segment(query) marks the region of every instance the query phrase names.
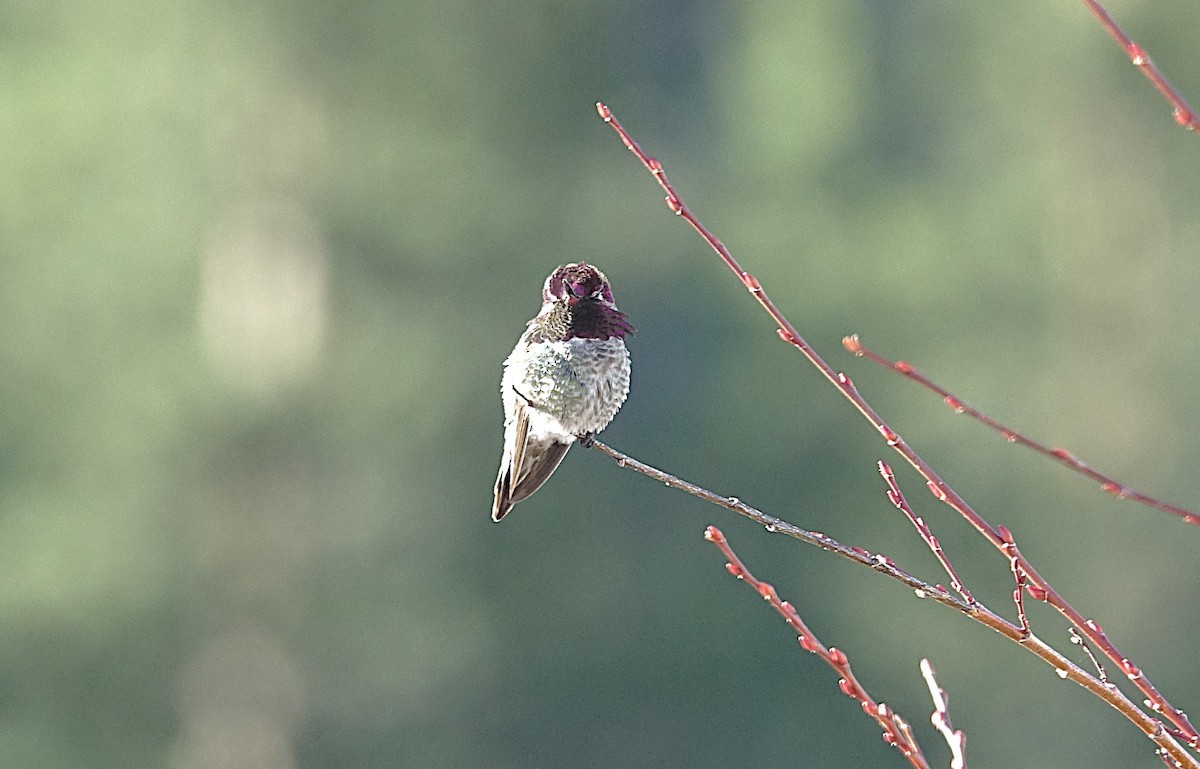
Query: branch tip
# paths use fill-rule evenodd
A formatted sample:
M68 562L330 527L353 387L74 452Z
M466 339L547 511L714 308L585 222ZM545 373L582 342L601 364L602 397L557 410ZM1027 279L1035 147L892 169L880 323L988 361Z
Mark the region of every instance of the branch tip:
M903 361L891 361L868 348L855 338L852 349L858 357L865 357L874 363L908 378L942 398L943 402L957 413L964 413L996 432L1009 443L1018 443L1055 461L1101 485L1103 491L1122 499L1126 499L1176 515L1192 526L1200 526L1200 514L1149 496L1121 483L1091 468L1067 449L1048 446L1023 435L965 403L947 390L919 372L915 366ZM947 501L979 528L984 524L981 519L977 521L962 501L958 498ZM919 466L915 459L905 454L913 466Z

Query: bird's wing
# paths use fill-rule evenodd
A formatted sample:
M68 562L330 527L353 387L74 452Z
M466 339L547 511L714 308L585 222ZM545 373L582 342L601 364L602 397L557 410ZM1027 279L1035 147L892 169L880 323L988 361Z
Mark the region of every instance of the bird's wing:
M492 519L498 522L504 517L514 504L528 497L543 485L560 463L570 447L570 443L550 442L546 443L536 442L530 446L529 439L529 417L527 404L517 401L513 426L514 436L512 453L503 456L496 483Z
M495 486L492 516L493 521L499 522L513 505L512 493L519 483L521 467L524 463L529 431L528 413L524 404L518 401L515 408L515 417L511 427L514 435L511 452L507 450L508 443L506 439L506 450L502 458Z
M527 452L525 465L522 469L522 474L510 495L510 501L514 503L523 500L532 494L543 485L561 462L570 447L569 443L552 442L544 445L539 444L535 450Z

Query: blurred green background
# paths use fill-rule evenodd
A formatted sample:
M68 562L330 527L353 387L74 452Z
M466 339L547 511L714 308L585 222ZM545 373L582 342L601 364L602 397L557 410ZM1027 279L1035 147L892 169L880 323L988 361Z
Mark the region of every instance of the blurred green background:
M1034 563L1183 709L1200 710L1198 529L1126 502L950 413L931 395L842 351L839 338L855 331L882 353L912 361L977 407L1153 495L1197 508L1200 240L1200 142L1174 124L1166 106L1079 3L747 2L101 2L1 2L0 355L0 765L59 769L119 767L828 767L904 765L816 658L801 652L780 620L726 573L702 529L718 523L751 567L794 603L826 643L845 649L870 691L908 716L934 765L947 765L916 663L930 656L979 766L1157 766L1148 741L1116 714L1001 638L869 572L776 536L576 448L545 488L497 527L487 519L501 440L499 366L539 302L540 283L556 264L583 259L600 265L636 326L632 396L603 439L638 458L944 581L928 551L887 501L873 462L890 454L870 429L774 331L738 283L663 202L655 185L593 111L601 98L666 167L692 208L760 279L801 331L991 521L1008 525ZM1113 1L1111 11L1196 104L1196 2ZM1008 566L893 461L902 483L979 596L1010 615ZM1085 664L1061 623L1038 605L1034 629Z

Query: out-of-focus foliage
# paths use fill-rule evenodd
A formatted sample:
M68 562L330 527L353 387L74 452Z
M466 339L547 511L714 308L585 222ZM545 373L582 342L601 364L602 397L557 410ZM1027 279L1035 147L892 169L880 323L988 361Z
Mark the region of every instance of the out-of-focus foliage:
M953 416L925 393L843 354L837 339L852 331L886 354L911 360L978 406L1153 494L1197 507L1200 243L1200 148L1080 5L808 2L394 2L36 3L0 2L0 324L0 764L17 768L302 767L900 766L873 726L778 620L726 573L701 531L717 521L753 569L793 601L824 640L846 650L870 691L909 716L935 764L943 761L916 662L931 656L979 765L1154 766L1149 743L1109 710L1003 641L863 570L776 538L576 448L545 488L496 527L487 518L500 441L499 368L554 265L581 258L601 265L635 324L633 394L604 439L633 455L943 581L930 555L887 502L873 465L887 448L771 329L737 282L662 204L658 190L592 110L602 98L666 166L689 203L757 275L805 335L991 520L1009 525L1034 561L1185 709L1200 710L1195 648L1198 531L1125 503ZM1200 6L1171 0L1111 9L1191 99L1200 102L1193 50ZM900 479L979 595L1003 609L1011 588L1006 565L901 472ZM1034 606L1038 634L1066 649L1066 628Z

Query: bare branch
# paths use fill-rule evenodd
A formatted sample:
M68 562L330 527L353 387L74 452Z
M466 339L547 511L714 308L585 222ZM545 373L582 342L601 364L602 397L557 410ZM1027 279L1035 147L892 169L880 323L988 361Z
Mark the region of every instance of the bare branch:
M1200 128L1200 118L1187 102L1169 82L1140 46L1127 36L1121 28L1112 18L1098 0L1083 0L1084 3L1114 40L1123 48L1130 60L1167 100L1173 108L1173 117L1178 124L1188 130L1194 131Z
M1184 739L1179 732L1165 729L1160 721L1147 715L1118 689L1101 681L1034 635L992 611L980 602L969 604L944 588L921 580L894 565L886 556L872 554L861 548L846 545L824 534L807 530L745 504L735 497L723 496L638 460L593 439L588 447L611 457L619 467L635 471L670 487L682 490L705 501L740 514L764 526L769 532L783 534L813 545L871 569L909 587L918 598L928 598L953 609L1015 642L1051 666L1059 678L1072 681L1106 702L1123 715L1170 757L1189 769L1200 769L1200 763L1183 749L1177 740Z
M1103 491L1123 499L1129 499L1138 503L1177 515L1189 524L1200 526L1200 515L1190 510L1151 497L1127 486L1089 467L1069 450L1062 448L1053 448L1029 438L972 407L918 371L916 367L905 361L892 361L867 348L857 334L844 337L843 346L857 357L862 357L910 379L941 397L944 403L956 413L964 414L998 432L1007 442L1022 445L1050 458L1102 485Z
M946 694L937 683L934 669L929 660L923 658L920 663L920 668L930 692L935 708L930 720L933 725L944 737L951 751L952 756L951 769L967 769L965 754L965 734L960 730L954 730L949 717Z
M998 529L1004 542L1004 551L1008 558L1010 568L1015 581L1015 587L1012 594L1017 611L1019 624L1026 635L1032 635L1032 631L1026 614L1023 597L1025 592L1029 590L1040 600L1045 600L1044 591L1037 587L1031 588L1021 567L1021 556L1013 537L1006 527L1000 525Z
M974 597L961 581L939 542L926 522L912 511L899 487L891 468L881 460L877 464L880 473L889 486L888 495L890 501L904 513L950 577L951 585L968 603L975 603Z
M1089 659L1096 668L1099 679L1107 685L1112 686L1107 676L1106 670L1091 650L1084 637L1076 628L1070 628L1069 631L1071 642L1082 647Z
M838 685L842 692L860 702L864 712L873 717L884 730L884 741L898 749L916 769L930 769L907 722L884 703L876 702L862 686L853 673L847 655L836 647L826 647L808 627L791 604L781 600L772 584L757 580L749 571L729 545L722 532L716 526L708 526L704 536L719 548L727 559L726 568L734 576L748 584L778 612L799 634L798 641L802 648L817 655L841 676Z
M848 377L832 369L804 339L772 301L758 280L743 269L720 240L702 225L671 185L660 162L646 154L603 103L596 103L597 110L602 119L614 128L624 144L652 174L666 194L666 201L671 211L685 219L706 241L777 325L777 334L803 354L879 433L882 438L920 474L935 497L952 508L1007 558L1010 554L1008 545L998 529L984 519L927 464L869 405ZM1085 618L1059 595L1026 559L1018 553L1016 564L1025 578L1027 590L1052 606L1087 637L1090 642L1118 665L1127 678L1145 695L1148 708L1166 717L1177 728L1177 732L1193 749L1200 744L1200 735L1184 713L1171 705L1146 677L1139 667L1119 651L1094 621ZM1184 756L1188 766L1200 766L1172 740L1161 722L1150 719L1136 707L1127 716L1155 741L1166 740L1175 747L1168 749L1172 757ZM1024 630L1001 620L1003 625L1014 630L1024 646L1045 645ZM1074 677L1078 667L1068 663L1067 667L1054 664L1062 677L1084 682ZM1086 673L1085 678L1097 687L1094 693L1110 691L1097 680ZM1047 646L1057 659L1065 659Z

